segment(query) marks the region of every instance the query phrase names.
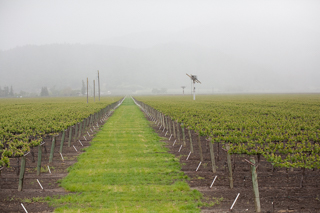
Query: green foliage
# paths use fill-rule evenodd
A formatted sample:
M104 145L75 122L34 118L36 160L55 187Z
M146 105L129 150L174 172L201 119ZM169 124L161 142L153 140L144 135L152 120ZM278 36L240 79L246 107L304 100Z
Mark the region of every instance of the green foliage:
M96 212L200 212L199 205L202 205L201 200L201 194L197 191L192 191L188 185L184 180L185 176L181 170L179 162L173 155L168 153L163 143L160 142L161 138L150 128L149 123L137 106L136 107L131 99L126 99L123 104L116 110L112 116L93 140L91 146L86 149L86 152L80 155L77 163L70 168L68 176L62 180L61 184L65 189L75 193L60 197L59 199L51 199L51 205L57 207L56 212Z
M81 121L85 118L99 111L108 105L120 99L120 97L112 98L104 98L102 97L100 102L96 102L90 101L88 105L83 98L41 98L7 99L2 99L0 103L0 153L1 157L0 162L0 166L9 166L9 161L8 157L17 157L21 156L30 150L31 147L37 146L42 142L42 138L51 135L56 134Z
M184 124L189 128L200 132L201 135L211 138L213 143L230 143L230 153L254 155L262 155L275 166L291 168L293 167L314 168L320 168L319 146L320 142L319 136L320 132L320 95L228 95L224 96L216 95L214 96L198 96L196 102L187 96L151 96L137 97L138 100L171 117L172 119Z

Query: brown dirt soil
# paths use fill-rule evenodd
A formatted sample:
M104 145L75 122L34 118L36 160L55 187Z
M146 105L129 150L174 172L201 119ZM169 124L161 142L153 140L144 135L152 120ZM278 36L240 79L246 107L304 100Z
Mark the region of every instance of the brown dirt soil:
M186 159L190 151L190 144L188 134L186 134L186 146L181 142L177 141L173 147L174 140L173 135L169 142L170 133L165 136L166 130L164 132L162 127L159 131L159 127L155 123L150 121L151 125L160 136L163 137L169 152L173 154L180 159L182 170L189 178L188 183L192 189L198 189L204 196L203 201L217 201L213 198L224 198L219 203L211 207L203 207L202 212L209 213L230 212L230 208L238 193L241 193L231 212L255 212L255 207L250 165L244 159L250 160L250 156L246 155L232 155L234 188L230 190L229 179L229 174L227 164L227 153L223 151L221 145L218 150L218 144L213 144L217 167L217 172L213 174L208 142L205 137L201 137L201 144L204 161L196 172L196 170L200 162L199 146L197 140L198 136L192 131L192 137L194 153L191 154L188 160ZM289 212L303 212L309 213L320 212L320 182L319 180L320 174L319 170L306 170L305 180L302 188L300 188L301 173L301 169L295 169L291 171L284 168L277 168L274 172L271 164L261 157L257 171L261 206L261 212L276 212L280 213ZM216 174L218 176L211 189L210 186ZM181 144L183 145L179 153Z
M254 212L254 199L251 178L250 165L243 160L249 158L249 156L232 156L234 171L233 175L234 183L234 188L230 190L229 183L228 172L226 162L226 152L221 149L218 144L214 144L215 155L216 157L217 171L214 175L212 171L208 143L204 137L201 137L201 145L203 152L204 161L197 172L195 171L200 162L199 151L196 134L192 132L193 145L194 151L186 161L186 159L190 151L190 146L188 134L186 136L186 145L179 150L181 143L177 142L172 146L174 139L168 140L170 134L165 135L166 131L159 130L152 121L151 125L159 135L163 137L170 152L180 159L182 169L189 178L188 182L191 188L199 190L204 196L203 200L217 202L217 198L224 198L220 202L212 207L204 207L201 212L209 213L213 212L217 213L228 212L232 204L238 193L240 194L232 212ZM51 147L51 138L46 139L43 147L42 160L42 166L43 170L40 176L36 176L37 148L34 148L34 153L30 152L27 156L25 178L23 186L23 191L18 192L18 177L17 173L21 167L16 158L10 160L11 168L5 168L1 171L0 184L0 212L24 212L21 203L23 203L29 213L34 212L51 212L55 209L50 207L44 202L27 202L32 198L64 195L69 193L59 186L59 181L67 175L67 168L77 162L76 157L83 152L82 148L89 147L92 137L88 138L86 142L83 137L81 140L84 146L82 147L78 140L71 143L71 147L67 147L67 142L64 143L63 153L64 161L62 161L59 151L60 145L60 139L57 139L54 154L53 163L48 164L49 154ZM284 169L277 168L276 171L272 171L272 166L261 157L258 169L258 177L261 207L263 212L276 212L280 213L291 212L309 213L320 212L320 193L319 180L320 174L319 170L306 170L304 187L300 188L301 171L298 168L288 172ZM217 178L212 188L209 188L213 179L217 174ZM44 189L42 191L37 181L38 178ZM49 164L52 174L48 172L47 166ZM76 147L78 151L77 153L72 145ZM65 137L68 138L68 132Z
M80 143L78 138L76 141L73 140L70 147L68 147L68 135L69 131L66 132L65 140L62 153L64 160L64 162L59 154L61 139L61 134L56 140L54 152L53 162L49 164L49 158L52 142L52 138L47 138L43 141L46 143L42 146L42 160L41 167L42 167L40 176L37 177L36 170L38 155L38 149L36 146L26 157L26 168L23 185L23 190L19 192L18 190L19 174L21 162L18 162L18 158L14 158L10 159L10 168L5 168L1 171L0 182L0 212L25 212L21 205L22 202L29 213L36 212L53 212L54 208L49 206L46 202L34 202L35 198L44 198L48 196L58 196L65 195L69 193L59 186L59 180L68 175L67 168L77 162L77 156L84 152L84 148L88 147L93 137L97 132L98 128L89 130L90 137L86 134L86 141L83 136L80 140L83 146ZM44 189L43 191L37 181L37 178ZM50 174L47 167L49 165L52 174ZM78 152L74 149L73 145L75 146Z

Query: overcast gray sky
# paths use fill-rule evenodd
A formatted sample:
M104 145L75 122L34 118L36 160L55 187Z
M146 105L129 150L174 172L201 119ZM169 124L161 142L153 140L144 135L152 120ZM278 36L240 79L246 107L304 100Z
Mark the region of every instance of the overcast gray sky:
M302 31L305 29L309 32L319 33L320 9L320 1L316 0L312 1L304 0L297 1L293 0L273 0L263 1L255 0L249 1L245 0L237 1L218 1L206 0L202 1L178 0L126 0L100 0L90 1L78 0L74 1L30 0L0 0L0 49L4 50L28 44L73 43L106 43L112 38L140 33L157 32L162 35L169 36L178 32L191 28L208 26L210 31L217 29L222 38L228 39L235 37L243 39L256 31L268 34L277 32L268 32L268 30L293 30L297 28ZM293 39L299 39L302 35L292 35ZM201 41L205 43L214 43L211 41ZM261 41L258 36L255 40ZM128 42L123 41L125 46Z
M165 44L173 44L167 51L172 52L171 48L177 48L176 44L189 45L195 45L203 48L202 53L208 52L207 57L203 57L195 62L192 69L187 65L176 68L177 76L182 76L188 68L201 79L205 78L208 82L198 87L210 88L214 85L222 88L226 88L236 84L240 87L247 87L249 82L255 82L249 78L259 78L264 85L283 84L284 91L320 91L318 80L320 76L320 0L314 0L207 0L97 0L93 1L78 0L74 1L66 0L0 0L0 50L9 50L18 46L31 45L60 44L100 44L127 47L138 49L146 49ZM225 62L220 61L212 63L214 55L220 52L226 55L224 59L231 58ZM150 67L160 67L153 61L161 61L161 52L152 60ZM221 82L217 82L217 75L211 73L221 74ZM228 70L222 64L234 63L234 67L228 65ZM105 70L105 67L98 67L93 69ZM242 68L237 70L238 63L242 64ZM172 59L180 57L173 54ZM187 83L185 79L186 83L178 82L180 86ZM139 63L145 63L141 57ZM178 85L169 84L178 89ZM219 67L214 66L220 62ZM271 79L277 79L277 83ZM208 65L200 68L203 64ZM237 72L238 78L234 77Z

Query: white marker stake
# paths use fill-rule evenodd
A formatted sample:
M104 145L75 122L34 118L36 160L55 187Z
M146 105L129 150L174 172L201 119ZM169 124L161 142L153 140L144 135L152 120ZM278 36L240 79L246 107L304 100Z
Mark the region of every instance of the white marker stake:
M64 162L64 159L62 155L62 153L60 153L62 159Z
M216 175L211 185L210 186L211 189L217 177Z
M26 213L28 213L28 212L22 203L21 204L21 205Z
M167 135L168 131L166 131L165 136Z
M191 155L191 151L190 151L188 156L186 160L188 160L190 155Z
M77 152L78 152L75 146L73 144L73 146L76 151Z
M175 140L172 146L174 146L176 142L176 140Z
M196 170L197 172L202 162L200 162Z
M83 136L86 141L87 141L86 137L84 136Z
M178 152L180 152L182 147L182 145L181 145Z
M162 133L163 131L164 133L165 128L164 126Z
M50 168L48 164L47 168L48 166L48 170L50 174L52 174Z
M90 135L88 131L87 133L90 138Z
M231 211L238 198L240 194L239 192L231 207L230 209Z
M162 125L161 123L161 127L160 125L159 130L161 129Z
M37 178L37 181L43 191L43 188L41 184Z
M79 140L79 143L83 146L82 142Z
M169 138L169 142L172 136L172 133Z

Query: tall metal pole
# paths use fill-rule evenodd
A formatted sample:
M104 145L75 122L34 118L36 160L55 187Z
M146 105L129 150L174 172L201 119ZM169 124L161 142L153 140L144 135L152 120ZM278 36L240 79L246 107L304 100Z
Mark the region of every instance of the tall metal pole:
M87 79L87 105L88 103L88 77Z
M193 100L195 100L195 82L193 80L193 89L194 87L193 94Z
M98 71L98 88L99 98L99 102L100 100L100 84L99 73L99 69Z
M93 80L93 87L94 99L94 103L95 101L95 80Z

